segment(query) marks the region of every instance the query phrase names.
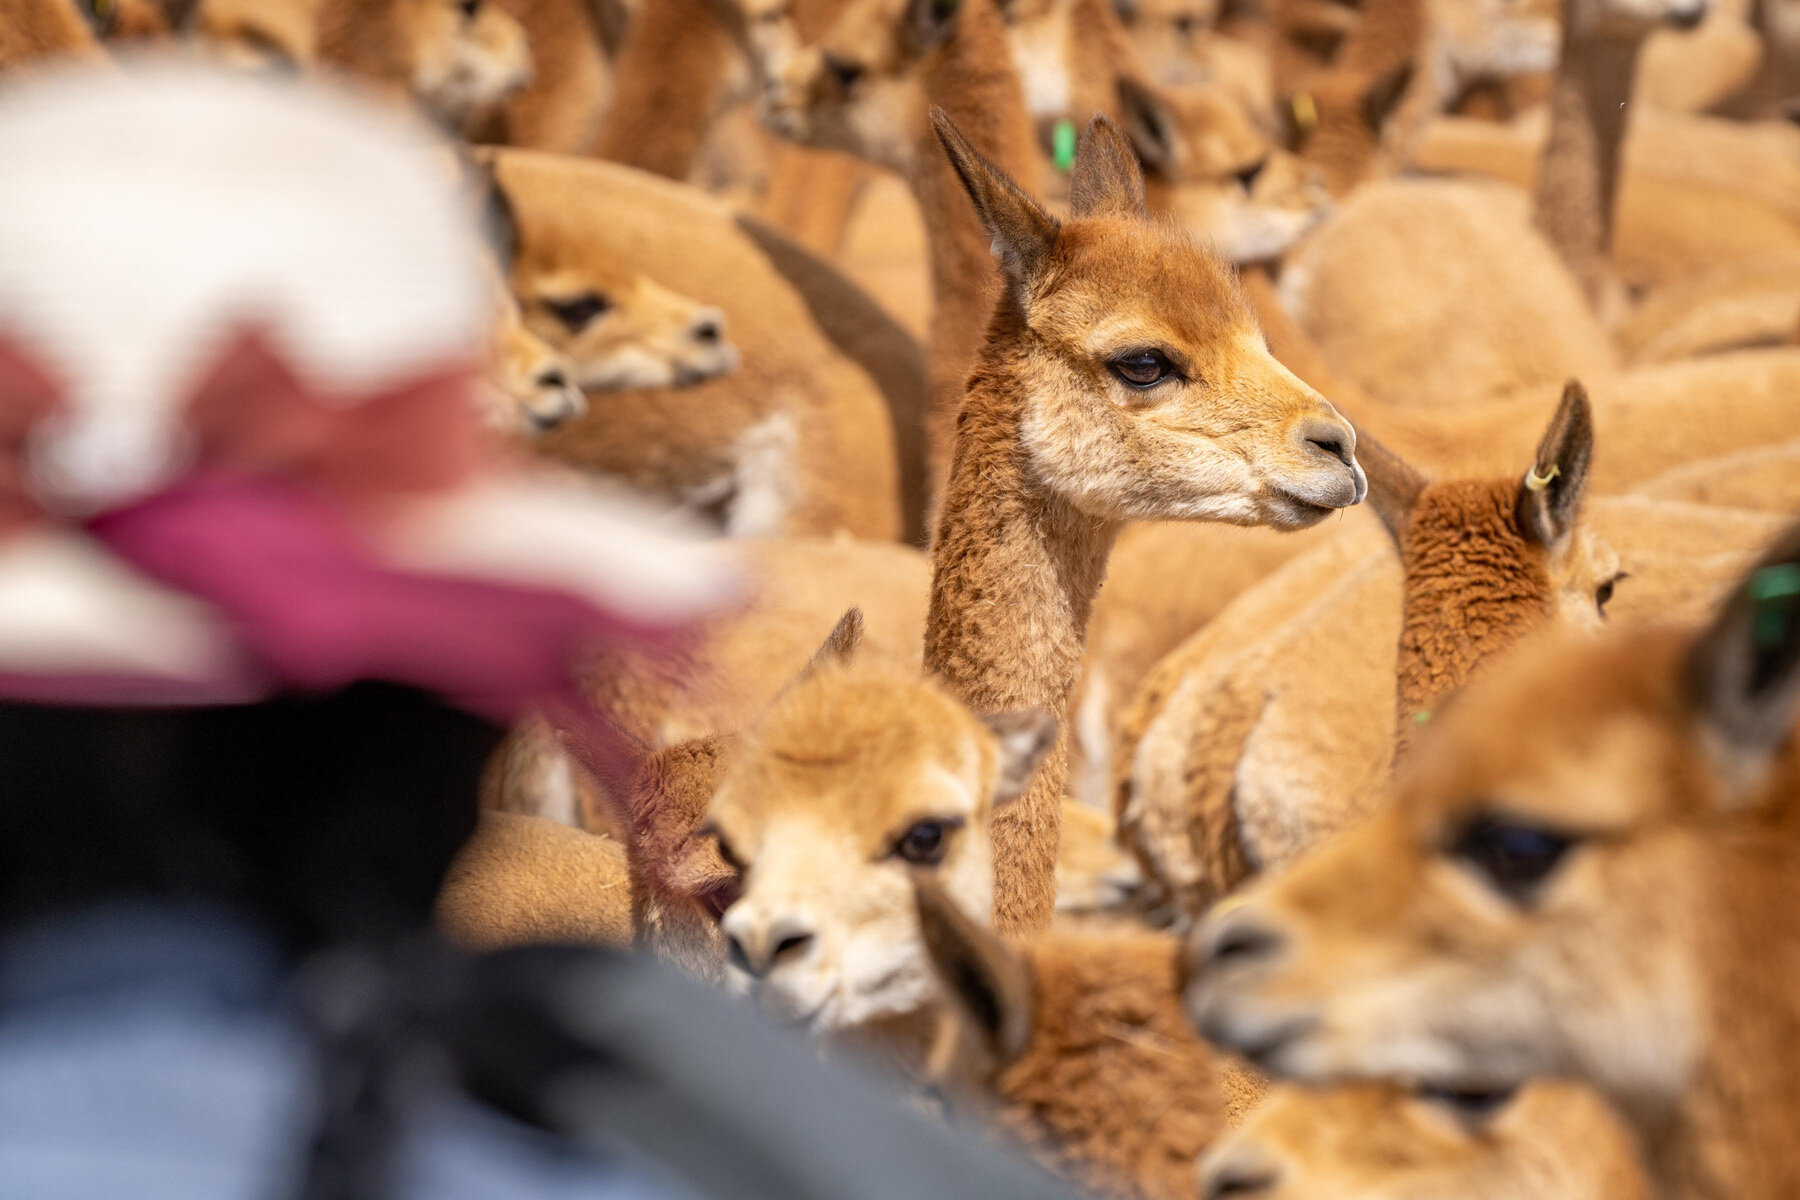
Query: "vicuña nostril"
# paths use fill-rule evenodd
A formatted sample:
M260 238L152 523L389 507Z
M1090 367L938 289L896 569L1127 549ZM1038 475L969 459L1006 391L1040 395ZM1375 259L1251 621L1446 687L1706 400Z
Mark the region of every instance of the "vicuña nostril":
M1264 156L1234 173L1245 190L1249 191L1268 164L1268 157Z
M841 89L848 90L858 82L864 73L865 69L863 64L839 58L828 53L823 55L823 64L833 77Z
M771 964L765 960L759 965L753 961L742 943L735 934L727 934L727 958L733 966L754 978L762 978L767 972Z
M1271 956L1281 947L1283 938L1262 926L1244 922L1237 922L1219 933L1212 942L1205 965L1209 968L1253 962Z
M1307 444L1329 455L1347 466L1354 467L1354 458L1350 436L1344 428L1334 423L1322 421L1307 428L1303 436Z
M1273 1190L1279 1177L1276 1171L1267 1167L1227 1164L1221 1167L1207 1171L1202 1192L1205 1200L1240 1200L1244 1197L1263 1195Z
M537 387L545 389L562 389L568 386L567 378L561 370L555 368L546 370L538 375L534 382Z
M695 340L705 344L711 345L719 343L724 335L721 325L716 319L707 318L694 325L691 331L691 335Z
M782 938L775 946L772 961L778 963L784 960L804 953L812 945L813 937L810 933L795 933Z

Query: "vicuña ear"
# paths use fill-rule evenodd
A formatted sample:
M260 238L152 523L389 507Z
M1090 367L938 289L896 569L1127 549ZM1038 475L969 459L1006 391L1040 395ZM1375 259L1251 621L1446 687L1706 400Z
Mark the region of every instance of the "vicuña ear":
M499 180L495 163L490 156L459 151L457 155L467 190L473 202L481 230L497 261L502 277L509 275L516 260L521 238L516 212L510 198Z
M1038 280L1050 261L1059 228L1057 221L975 148L941 109L932 109L932 123L948 157L970 197L988 235L1002 270L1018 298Z
M780 691L783 696L811 678L823 667L832 663L846 664L852 661L862 642L864 633L864 619L860 607L853 606L846 611L808 661Z
M1383 129L1410 85L1414 72L1414 63L1409 59L1391 68L1375 79L1363 93L1362 102L1363 117L1369 128L1378 132Z
M1793 733L1800 690L1800 525L1792 526L1782 535L1727 599L1718 615L1689 651L1687 681L1690 699L1733 756L1735 773L1755 777L1787 743Z
M1028 789L1038 766L1055 744L1058 728L1056 719L1038 708L982 717L982 722L997 736L999 761L994 801L997 805L1017 798Z
M1533 465L1519 486L1515 507L1515 521L1522 536L1548 548L1558 546L1572 531L1584 497L1593 450L1594 434L1591 406L1583 386L1576 380L1567 381L1559 407L1540 443Z
M1070 214L1075 217L1116 216L1147 217L1143 173L1131 144L1117 126L1103 115L1095 115L1079 146L1070 177Z
M1367 502L1375 511L1397 547L1401 545L1419 496L1429 483L1427 478L1358 427L1355 450L1356 461L1364 468L1367 479Z
M853 606L846 611L811 657L798 678L804 679L828 663L848 664L862 645L865 629L864 617L859 606Z
M1144 169L1165 176L1171 175L1177 167L1180 150L1175 119L1163 97L1154 88L1127 74L1119 78L1116 84L1124 129Z
M923 939L929 958L945 989L1001 1067L1018 1060L1030 1042L1035 1016L1035 985L1028 961L996 934L964 913L933 879L921 873L914 875L915 896Z
M915 49L923 53L948 41L955 33L963 0L910 0L905 17L905 27L908 31Z

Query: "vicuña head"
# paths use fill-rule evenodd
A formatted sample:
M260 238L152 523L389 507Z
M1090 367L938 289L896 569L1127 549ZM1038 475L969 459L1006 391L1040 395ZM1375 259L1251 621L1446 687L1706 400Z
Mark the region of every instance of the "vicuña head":
M1521 650L1440 713L1397 778L1393 807L1215 916L1195 935L1188 1005L1200 1028L1276 1072L1309 1080L1394 1075L1461 1092L1503 1091L1534 1077L1563 1075L1592 1083L1636 1126L1664 1196L1777 1197L1800 1188L1791 1064L1800 1047L1800 946L1788 908L1800 880L1800 842L1793 824L1795 696L1800 692L1800 529L1793 529L1740 584L1705 631L1649 626L1591 640L1554 639Z
M920 1012L937 995L913 904L911 872L928 870L970 911L986 914L992 907L994 880L988 825L993 808L1020 794L1054 738L1054 723L1038 712L980 719L917 671L858 658L853 641L835 649L829 643L810 670L776 700L760 723L745 735L710 806L707 828L716 833L720 852L741 874L741 894L722 917L733 984L819 1033L834 1033Z
M774 39L765 32L757 43L764 82L764 117L783 134L806 142L867 157L896 171L909 171L920 144L930 138L922 119L926 109L924 69L948 44L959 28L963 0L847 0L833 6L825 29L812 44L801 46L796 34L783 35L781 54L762 52L761 45Z
M586 389L685 386L731 371L740 361L739 349L728 339L724 312L678 293L619 262L590 239L568 238L560 227L531 227L521 221L490 166L487 170L492 189L489 205L507 248L501 259L519 306L522 326L570 360L576 386Z
M918 879L918 919L931 960L949 1000L928 1071L940 1094L959 1114L985 1119L1045 1162L1100 1195L1166 1200L1193 1196L1197 1158L1225 1128L1228 1114L1253 1098L1262 1086L1197 1036L1181 1014L1178 978L1179 943L1170 935L1139 928L1093 932L1053 931L1023 946L1011 943L962 910L933 879Z
M489 421L503 430L530 435L544 432L583 414L587 408L586 396L576 384L573 366L566 357L524 326L520 310L511 294L502 290L496 296L496 313L490 341L489 369L486 377Z
M1141 169L1127 140L1111 122L1097 116L1082 143L1071 174L1069 220L1058 221L981 155L941 112L933 113L937 131L982 220L1002 269L1005 289L964 403L958 460L981 440L980 423L991 422L1022 444L1029 478L1091 518L1107 521L1184 518L1299 529L1363 498L1367 482L1354 457L1355 433L1331 405L1274 359L1228 268L1186 232L1147 218Z
M1276 259L1320 221L1330 209L1330 197L1319 169L1273 144L1270 136L1234 97L1217 87L1156 88L1125 75L1116 82L1124 126L1146 170L1146 188L1150 209L1170 216L1211 243L1223 258L1237 264Z
M530 80L534 68L531 51L523 26L495 0L322 0L318 16L318 53L320 61L384 84L407 88L429 112L454 127L489 113Z

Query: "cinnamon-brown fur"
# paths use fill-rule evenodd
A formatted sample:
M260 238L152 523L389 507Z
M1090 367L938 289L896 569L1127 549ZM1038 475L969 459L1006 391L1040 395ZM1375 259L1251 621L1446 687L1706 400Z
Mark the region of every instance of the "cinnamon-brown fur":
M475 832L451 865L438 900L437 922L455 941L476 951L545 940L623 948L632 941L632 893L624 847L611 839L536 816L484 811Z
M533 66L531 81L505 102L496 137L510 145L560 153L581 153L591 145L612 98L612 67L606 56L596 15L597 6L589 0L495 0L519 22L526 34Z
M720 89L736 51L730 33L714 0L651 0L641 6L626 35L615 64L612 102L590 149L594 155L676 180L689 179L715 111Z
M921 882L920 918L937 972L963 1012L963 1027L941 1047L943 1086L960 1112L993 1125L1045 1163L1100 1195L1176 1200L1198 1197L1197 1159L1227 1127L1257 1101L1261 1081L1196 1037L1179 1006L1178 941L1167 935L1137 929L1098 933L1051 932L1020 949L1009 947L957 910L949 897Z
M1587 643L1553 638L1502 663L1436 722L1397 781L1393 809L1311 855L1197 932L1189 1009L1212 1038L1255 1049L1265 1066L1304 1079L1410 1075L1461 1090L1506 1088L1538 1075L1565 1075L1595 1084L1631 1123L1661 1195L1676 1200L1729 1196L1773 1200L1800 1188L1800 1158L1790 1133L1800 1094L1788 1065L1799 1048L1794 993L1800 955L1784 906L1800 877L1793 804L1795 675L1800 619L1793 593L1742 582L1704 630L1650 624ZM1762 562L1785 578L1800 561L1800 531L1788 530Z
M811 143L856 154L901 173L910 185L925 221L932 285L930 356L934 420L933 447L940 477L949 453L949 430L997 292L997 278L981 226L967 205L954 172L939 151L929 118L931 106L941 107L992 162L1021 178L1034 179L1038 161L1018 76L1007 45L1005 30L991 0L969 0L940 20L930 18L931 0L852 0L794 70L772 108L778 127ZM846 67L858 72L847 86L840 73Z
M106 55L92 29L74 0L24 0L9 6L4 19L0 21L0 70L10 69L35 59L69 56L90 61L105 61Z
M525 30L497 3L484 0L468 12L458 0L321 0L317 12L317 57L320 64L355 75L366 82L400 95L410 95L435 116L457 129L492 112L506 97L529 81L532 65Z
M1085 643L1087 621L1117 526L1125 520L1167 516L1302 528L1360 497L1361 483L1336 411L1270 357L1233 283L1213 258L1181 236L1143 221L1141 178L1121 134L1098 120L1076 162L1070 223L1058 225L946 129L946 143L983 211L1010 279L965 397L942 524L934 550L937 568L926 632L925 663L978 712L1038 706L1062 718ZM1029 930L1048 922L1064 761L1059 748L1023 801L996 821L997 921L1003 930ZM1184 361L1185 368L1154 383L1148 407L1115 378L1109 360L1143 346Z

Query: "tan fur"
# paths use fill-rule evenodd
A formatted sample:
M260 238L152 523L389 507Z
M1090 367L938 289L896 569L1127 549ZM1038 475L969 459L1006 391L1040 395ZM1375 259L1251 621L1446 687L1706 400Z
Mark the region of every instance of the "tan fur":
M1754 124L1650 110L1637 113L1624 146L1624 172L1618 191L1612 251L1615 269L1627 284L1655 289L1698 279L1733 266L1751 267L1800 255L1800 215L1793 199L1800 175L1794 164L1800 143L1793 127L1773 122ZM1508 126L1439 118L1420 142L1415 163L1425 170L1493 176L1527 189L1533 186L1544 137L1544 123L1525 118Z
M518 217L521 239L514 280L599 277L625 264L678 291L703 298L722 309L744 362L732 375L679 389L628 389L609 394L604 411L563 426L535 444L552 457L693 502L722 506L727 530L736 533L825 533L840 529L872 538L892 538L899 528L892 423L880 395L860 369L832 348L797 296L722 206L686 188L616 166L503 150L495 168Z
M720 549L748 575L746 603L742 613L715 622L681 661L655 668L635 663L621 671L601 667L590 673L590 694L627 730L650 746L662 746L721 730L739 729L754 721L849 607L861 607L865 622L864 654L910 668L918 666L930 575L929 561L918 551L893 544L836 539L736 539Z
M814 145L849 152L899 172L908 182L924 220L932 283L930 357L933 403L933 450L939 479L949 454L950 426L996 294L996 278L986 239L935 139L928 116L932 106L942 107L1000 168L1027 180L1036 177L1038 163L1019 79L1008 51L1003 26L991 0L969 0L957 10L940 41L926 47L914 39L901 0L856 0L847 4L796 63L771 109L779 128ZM826 62L853 64L862 75L846 89Z
M1122 833L1152 878L1194 916L1255 871L1282 865L1329 833L1355 823L1379 801L1396 746L1395 708L1409 720L1469 673L1477 662L1548 620L1552 596L1568 621L1593 623L1594 590L1621 570L1627 574L1607 611L1618 621L1642 614L1701 613L1777 523L1773 516L1634 499L1594 501L1588 522L1617 554L1577 552L1529 587L1500 575L1482 582L1481 566L1499 567L1506 559L1488 557L1515 537L1443 547L1452 556L1433 566L1415 550L1410 583L1376 533L1321 547L1244 593L1224 615L1156 667L1121 720L1116 769ZM1482 600L1467 611L1481 617L1459 633L1435 621L1418 601L1435 593ZM1404 668L1397 652L1403 630L1402 597L1414 595L1415 643ZM1473 500L1475 492L1450 493L1434 504Z
M472 15L466 15L459 0L319 0L316 50L319 64L351 74L395 94L411 96L434 115L457 129L492 112L505 98L528 82L533 67L524 28L495 2L482 2Z
M1020 1057L1002 1069L990 1084L999 1106L993 1117L1002 1130L1060 1171L1101 1194L1174 1200L1195 1196L1196 1159L1225 1129L1228 1098L1222 1058L1193 1033L1177 1002L1177 941L1165 935L1137 932L1095 936L1051 934L1028 950L1036 1006L1031 1038Z
M1373 395L1395 406L1459 408L1518 388L1611 370L1616 354L1576 282L1548 243L1531 229L1522 196L1477 184L1406 180L1375 182L1359 189L1290 260L1281 288L1288 307L1335 368Z
M1118 6L1123 24L1145 69L1159 82L1172 85L1197 82L1192 76L1203 57L1219 14L1219 4L1214 0L1134 0Z
M909 1056L896 1025L924 1029L920 1019L937 999L911 903L913 864L901 853L910 830L924 822L938 830L937 858L923 867L970 911L986 915L995 888L988 821L1005 773L1002 741L937 684L920 678L916 670L861 659L825 664L776 700L745 736L712 800L707 819L727 857L743 871L743 894L724 915L721 926L733 944L733 984L818 1034L880 1038L894 1052L915 1060L923 1047L915 1041Z
M712 0L650 0L631 24L615 64L613 99L591 148L594 155L676 180L689 178L715 110L733 51L730 34Z
M979 712L1038 706L1062 719L1085 643L1087 621L1117 527L1125 520L1168 517L1299 527L1315 523L1327 510L1288 502L1289 489L1303 488L1326 504L1352 502L1361 477L1305 440L1310 436L1343 436L1335 410L1270 357L1241 298L1216 262L1184 238L1130 216L1081 216L1084 170L1125 190L1136 176L1119 134L1098 123L1083 154L1117 156L1076 161L1074 219L1059 228L1039 224L1041 260L1015 283L1015 297L999 306L959 417L958 443L934 554L937 568L926 630L925 663ZM1022 802L1006 810L996 824L997 920L1003 931L1042 927L1052 908L1057 819L1066 768L1059 748ZM1108 357L1142 345L1166 347L1202 385L1167 380L1147 408L1109 374ZM1132 211L1125 193L1103 200L1121 215Z
M1786 514L1794 510L1792 491L1796 468L1800 463L1800 437L1789 441L1765 445L1670 469L1638 486L1634 493L1647 497Z
M1122 908L1142 882L1142 871L1133 857L1117 843L1115 823L1110 814L1067 799L1063 803L1056 873L1057 898L1055 907L1059 918L1068 915L1090 916L1109 913Z
M1589 387L1597 424L1609 452L1596 465L1594 484L1600 494L1616 493L1676 466L1794 438L1796 426L1791 397L1800 385L1800 355L1787 349L1736 352L1593 378ZM1542 385L1462 412L1404 413L1380 409L1353 413L1378 439L1434 475L1444 476L1502 471L1532 453L1532 438L1554 406L1555 388Z
M592 0L495 0L524 27L533 66L531 81L505 102L497 131L498 139L518 147L561 153L581 153L591 145L612 98L612 66L607 59Z
M1445 712L1396 782L1394 807L1297 864L1197 933L1189 1009L1208 1034L1230 1045L1257 1045L1259 1059L1279 1072L1308 1079L1414 1075L1457 1089L1510 1087L1531 1077L1559 1074L1595 1084L1631 1123L1660 1195L1675 1200L1722 1196L1773 1200L1800 1188L1800 1161L1789 1133L1800 1098L1788 1064L1795 1049L1796 948L1783 905L1800 873L1792 810L1791 613L1765 626L1749 593L1733 588L1733 601L1700 637L1682 626L1642 625L1594 642L1549 639L1507 660ZM1565 851L1547 861L1529 849L1504 890L1477 834L1483 820L1571 838ZM1768 562L1793 563L1796 536L1790 531ZM1765 657L1771 671L1751 690L1751 663Z
M631 887L624 848L616 841L538 817L511 813L484 812L475 833L451 865L438 900L437 923L455 942L477 951L545 940L622 948L632 943Z
M1140 86L1120 84L1129 90L1125 120L1147 164L1146 197L1152 212L1171 216L1197 235L1210 240L1227 261L1249 263L1275 261L1324 217L1331 201L1321 171L1277 146L1243 106L1216 87L1173 89L1153 94ZM1142 127L1146 116L1153 120L1158 136L1148 136Z
M491 423L504 431L533 435L562 424L586 411L587 399L578 385L579 374L572 360L526 326L517 303L510 293L502 291L496 298L496 316L490 340L489 368L484 392L489 402L487 412Z
M927 448L932 401L927 357L915 337L846 274L749 214L740 214L737 221L788 283L799 291L813 316L832 343L865 370L880 389L889 412L896 451L903 541L921 546L927 537ZM851 166L861 169L863 164L844 159Z
M1197 1196L1196 1158L1261 1095L1262 1080L1199 1040L1180 1011L1176 940L1140 929L1099 934L1056 932L1014 949L960 912L942 891L921 883L918 913L935 968L961 1017L939 1049L939 1081L955 1112L991 1125L1046 1164L1100 1195L1166 1200Z
M624 265L589 256L573 263L561 254L522 255L511 270L511 286L520 303L523 325L543 341L558 348L572 363L576 381L583 389L653 388L689 385L733 370L740 356L726 336L726 316L719 308L685 297ZM607 305L604 311L578 327L557 314L557 305L593 298Z
M1649 294L1615 333L1628 360L1634 363L1663 362L1749 346L1783 344L1800 318L1800 255L1786 258L1754 259L1732 264Z
M102 61L107 57L91 27L73 0L20 0L9 7L4 20L0 20L0 70L8 70L38 58L68 56L95 62Z
M1628 1134L1604 1103L1587 1090L1568 1084L1545 1083L1528 1086L1494 1114L1468 1115L1447 1102L1391 1084L1365 1084L1319 1089L1276 1087L1240 1128L1226 1133L1208 1157L1201 1187L1223 1189L1233 1181L1260 1200L1309 1200L1326 1197L1369 1200L1650 1200L1651 1195Z
M628 832L632 927L636 944L700 979L715 983L723 978L725 952L717 918L735 899L740 885L735 871L720 857L716 838L701 828L711 799L737 746L736 735L725 734L693 739L650 754L640 765L631 785Z
M1748 4L1714 3L1698 28L1689 31L1661 30L1649 37L1641 52L1634 91L1634 101L1650 107L1683 112L1711 112L1740 93L1752 82L1764 58L1763 40L1746 19Z
M758 199L755 212L817 254L834 257L839 251L856 202L872 173L869 165L846 154L814 149L782 140L775 145L768 189Z
M199 0L191 19L193 33L213 50L224 55L228 61L254 66L285 64L312 66L317 60L321 0Z

